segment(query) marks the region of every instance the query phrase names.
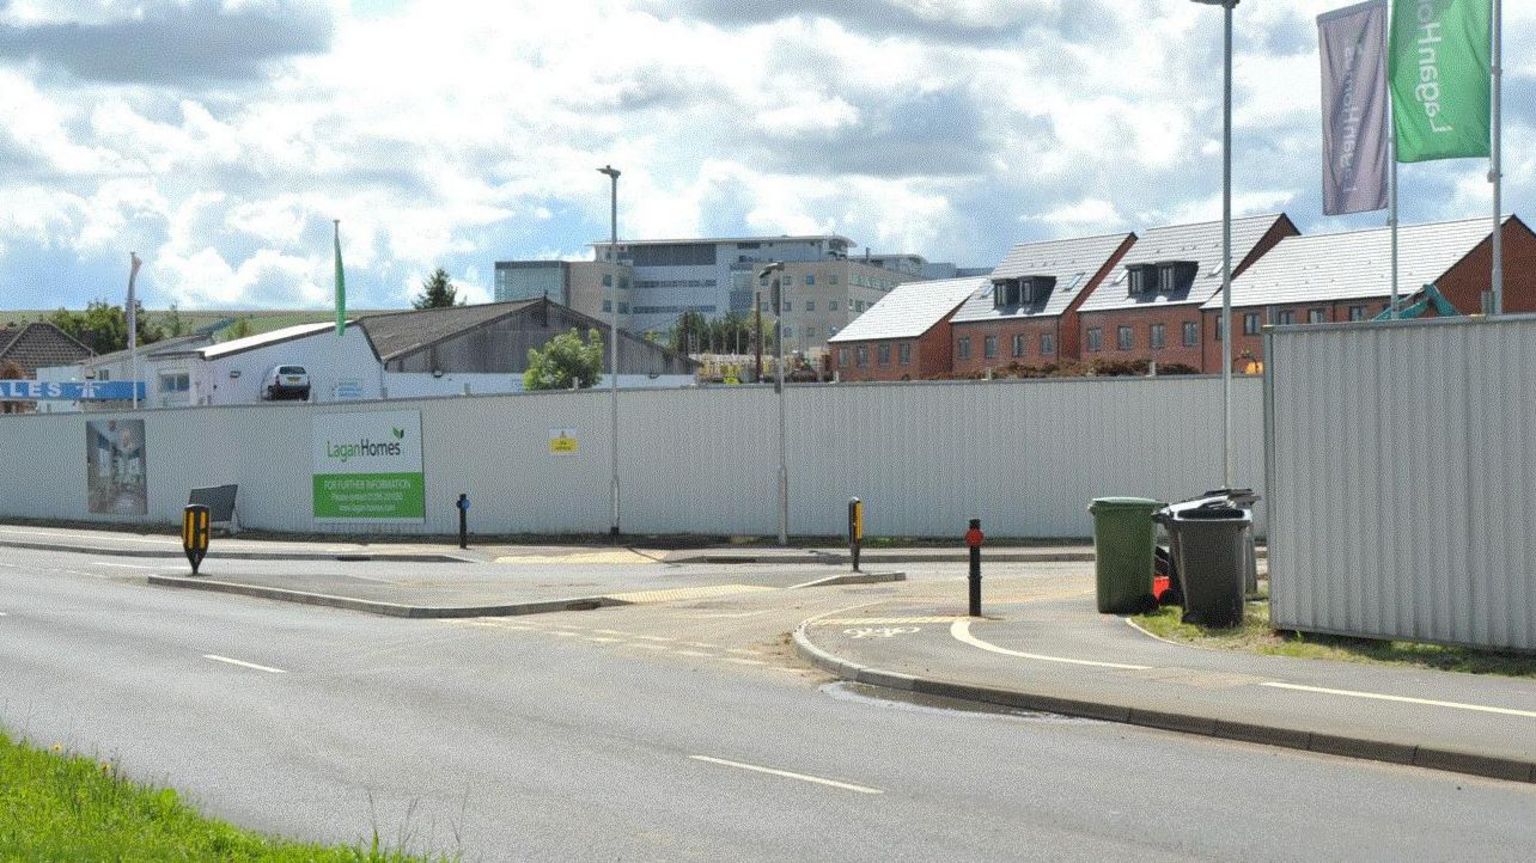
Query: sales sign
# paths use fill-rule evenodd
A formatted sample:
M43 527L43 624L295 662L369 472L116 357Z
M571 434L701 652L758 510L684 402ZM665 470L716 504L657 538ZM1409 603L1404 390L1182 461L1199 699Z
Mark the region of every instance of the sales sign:
M30 380L0 380L0 401L131 401L136 395L140 400L144 400L146 392L144 382L122 381L98 382L94 381L76 382L54 382Z
M312 449L313 517L319 521L379 522L383 523L424 522L425 500L420 414L416 411L323 414L312 419Z

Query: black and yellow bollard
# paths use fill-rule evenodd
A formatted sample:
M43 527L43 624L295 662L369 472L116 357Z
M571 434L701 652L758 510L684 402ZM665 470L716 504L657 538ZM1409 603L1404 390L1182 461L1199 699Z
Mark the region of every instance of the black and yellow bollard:
M860 572L860 554L863 536L864 518L864 504L858 497L852 497L848 506L848 528L850 555L853 572Z
M184 550L191 566L193 576L197 575L201 563L205 557L209 547L211 532L210 510L208 506L200 504L191 504L184 507L182 534Z

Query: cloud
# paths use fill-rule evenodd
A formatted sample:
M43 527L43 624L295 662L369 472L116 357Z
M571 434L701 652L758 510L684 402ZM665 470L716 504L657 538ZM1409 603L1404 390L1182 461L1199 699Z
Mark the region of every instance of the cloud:
M313 4L300 2L222 3L217 0L194 0L185 3L165 2L145 4L131 16L99 21L49 21L30 23L0 23L0 61L32 61L47 70L63 70L76 77L93 81L174 84L195 80L219 81L262 78L270 62L296 55L324 52L329 46L333 30L330 18Z

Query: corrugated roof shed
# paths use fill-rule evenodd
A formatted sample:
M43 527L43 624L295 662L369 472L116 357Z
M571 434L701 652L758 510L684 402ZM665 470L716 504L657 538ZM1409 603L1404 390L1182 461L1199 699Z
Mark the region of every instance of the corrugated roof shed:
M433 345L465 331L522 311L544 301L540 299L406 311L369 316L360 320L381 359L386 362Z
M995 308L990 283L984 291L972 295L955 315L952 322L1059 316L1098 273L1132 234L1124 233L1095 237L1021 243L1013 247L991 275L991 279L1049 276L1056 280L1055 286L1041 303Z
M990 289L990 282L985 278L969 277L960 279L911 282L898 286L828 341L834 343L881 339L914 338L922 335L949 315L966 299L982 289Z
M1108 311L1158 306L1202 304L1222 288L1222 221L1187 225L1158 227L1138 232L1139 239L1121 261L1113 277L1105 280L1079 308L1080 312ZM1139 264L1152 264L1174 260L1195 262L1198 266L1193 284L1187 291L1128 295L1127 268ZM1248 256L1260 241L1277 223L1286 218L1282 213L1234 219L1232 227L1232 258L1234 269Z
M1380 297L1390 295L1390 227L1341 233L1287 237L1233 282L1232 306L1261 306ZM1399 227L1399 293L1405 297L1415 295L1426 284L1436 281L1491 234L1490 218ZM1206 309L1221 308L1219 294L1204 305Z

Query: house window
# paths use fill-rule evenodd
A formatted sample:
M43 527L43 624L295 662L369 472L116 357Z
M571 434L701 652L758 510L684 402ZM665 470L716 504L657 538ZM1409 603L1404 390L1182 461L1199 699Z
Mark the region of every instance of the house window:
M618 305L618 310L620 314L629 314L629 304L626 302L620 302Z
M1183 325L1183 344L1187 347L1193 347L1197 345L1199 339L1197 322L1185 322Z
M828 301L828 310L831 312L837 312L839 309L839 301L835 299Z
M792 311L792 302L785 298L782 302L782 312L786 313Z
M814 312L816 309L814 300L806 300L805 303L805 312Z
M612 274L604 274L602 277L602 283L603 287L613 287L613 278Z
M839 285L839 276L835 274L831 274L829 277L829 284L834 285Z
M868 366L869 355L867 346L862 345L857 347L857 366L863 368Z
M786 340L793 338L793 328L789 326L783 326L783 335Z
M1042 356L1047 356L1054 355L1055 351L1054 333L1042 333L1040 337L1040 352Z
M160 392L165 393L182 393L190 391L190 378L189 373L175 373L173 374L162 374L159 378Z
M804 335L808 341L815 341L817 337L817 327L806 327Z
M1016 358L1025 356L1026 337L1023 333L1015 334L1012 338L1012 356Z
M849 351L847 347L838 348L838 366L846 367L849 363Z
M1365 317L1365 306L1358 305L1354 306L1350 306L1348 310L1348 319L1351 321L1362 321Z
M1120 351L1127 351L1133 349L1134 343L1133 329L1129 326L1119 326L1117 330L1117 346Z
M1218 342L1222 341L1223 331L1223 322L1221 316L1216 316L1213 318L1214 326L1214 340Z
M862 299L855 302L855 309L856 313L862 313L865 309L865 303Z
M96 375L96 379L99 381L111 381L111 373L109 369L102 368L97 370Z
M1245 335L1257 335L1260 331L1260 315L1257 313L1245 313L1243 319L1243 331Z
M969 337L961 337L957 343L957 358L962 360L969 359L971 354L971 341Z
M878 361L881 366L888 366L891 361L891 345L888 343L883 343L878 346Z
M1154 267L1149 265L1133 265L1128 268L1128 294L1137 295L1148 293L1152 291Z
M996 335L988 335L984 337L984 357L988 359L992 359L997 357L998 347Z
M1102 329L1097 327L1087 329L1087 344L1086 349L1091 352L1097 352L1102 350Z
M1152 349L1160 349L1165 347L1165 324L1151 324L1149 327L1149 344Z
M1326 314L1326 309L1310 309L1308 312L1308 322L1312 324L1319 324L1325 322Z
M910 365L911 359L911 353L912 345L909 343L901 343L898 351L899 363L902 365Z
M630 287L630 279L627 277L621 277L619 284L620 290L628 290Z
M1294 324L1295 320L1295 313L1291 310L1287 310L1278 312L1277 320L1279 324L1284 325Z
M805 276L805 285L809 287L815 285L815 276L811 273L807 273Z
M602 302L602 311L606 313L612 311L612 301L608 299L604 299Z

